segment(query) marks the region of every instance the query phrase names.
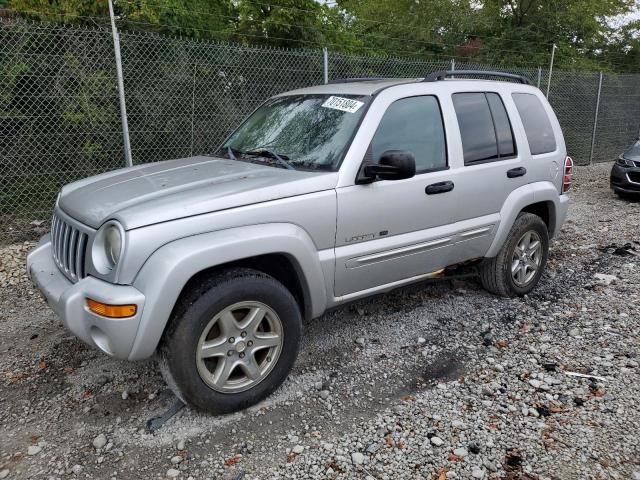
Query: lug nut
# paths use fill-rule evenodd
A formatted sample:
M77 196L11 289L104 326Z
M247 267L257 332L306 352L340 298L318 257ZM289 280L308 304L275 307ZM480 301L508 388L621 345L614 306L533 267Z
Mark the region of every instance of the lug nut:
M253 341L248 341L247 344L247 346L251 347L253 345Z
M247 332L246 331L242 331L244 332L241 332L241 337L244 338L247 336Z
M233 354L233 350L229 350L227 354L228 356L232 356Z
M230 342L228 343L233 343L235 342L235 338L234 337L230 337L228 341Z
M240 353L239 356L240 358L244 358L245 356L245 354L244 353Z

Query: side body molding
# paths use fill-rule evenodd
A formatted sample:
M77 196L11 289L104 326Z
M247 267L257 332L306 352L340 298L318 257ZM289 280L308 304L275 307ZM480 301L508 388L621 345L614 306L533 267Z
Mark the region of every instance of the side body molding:
M307 233L295 224L275 223L240 227L187 237L167 244L155 251L142 268L132 284L146 296L145 306L129 359L136 360L150 357L156 349L173 308L183 288L192 276L205 269L229 262L266 254L283 254L291 259L299 275L305 295L306 311L302 313L307 317L319 317L326 308L327 297L324 277L316 247Z
M500 222L495 236L491 246L485 256L490 258L495 257L506 240L509 232L519 213L526 207L532 204L540 202L547 202L551 204L550 213L550 237L553 237L558 231L565 219L568 206L568 197L565 195L559 195L557 186L550 182L535 182L523 186L514 190L507 198L500 212Z

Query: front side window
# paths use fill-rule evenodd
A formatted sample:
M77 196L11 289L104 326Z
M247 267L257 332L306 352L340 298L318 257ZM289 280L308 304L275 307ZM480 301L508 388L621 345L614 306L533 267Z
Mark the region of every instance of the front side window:
M465 165L513 157L516 153L515 143L509 118L499 94L487 92L474 92L472 93L457 93L452 96L461 136L463 148L464 160Z
M544 107L535 94L513 93L512 96L522 121L528 141L530 149L532 155L547 153L555 151L556 147L556 141L550 121Z
M371 143L371 151L373 163L378 163L382 154L389 150L402 150L409 151L414 155L416 162L416 172L423 172L447 167L445 133L439 104L436 98L432 96L417 96L397 100L389 106L382 118Z
M293 95L274 98L257 109L227 140L219 150L219 154L246 161L255 161L260 157L264 157L284 159L290 167L302 169L334 171L338 169L344 153L365 110L370 97L364 96L336 96L328 95Z

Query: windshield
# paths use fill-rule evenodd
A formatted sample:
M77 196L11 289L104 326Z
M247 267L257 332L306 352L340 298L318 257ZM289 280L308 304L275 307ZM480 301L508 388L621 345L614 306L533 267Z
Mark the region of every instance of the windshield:
M624 158L637 161L640 160L640 140L638 140L635 144L630 147L623 155Z
M253 161L261 157L273 165L284 164L283 160L293 168L334 171L338 169L344 152L363 113L367 97L358 96L306 95L293 95L274 98L257 109L227 140L219 150L219 154L240 160Z

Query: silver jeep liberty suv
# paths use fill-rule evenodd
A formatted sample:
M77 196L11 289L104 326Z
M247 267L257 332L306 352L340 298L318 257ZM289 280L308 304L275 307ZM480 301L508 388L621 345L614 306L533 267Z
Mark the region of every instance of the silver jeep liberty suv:
M434 73L423 79L352 79L283 93L267 100L213 154L140 165L81 180L63 187L55 207L51 233L28 255L28 273L69 330L85 342L118 359L139 360L156 354L165 380L182 401L197 408L217 414L242 409L266 397L283 382L294 363L300 342L302 320L321 316L328 308L435 276L448 266L475 264L484 288L498 295L513 296L529 293L539 281L547 260L549 240L558 232L566 216L572 166L558 121L544 96L523 78L495 72L459 71ZM461 79L486 75L495 80Z

